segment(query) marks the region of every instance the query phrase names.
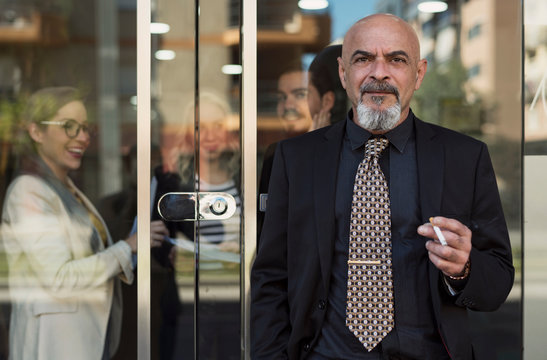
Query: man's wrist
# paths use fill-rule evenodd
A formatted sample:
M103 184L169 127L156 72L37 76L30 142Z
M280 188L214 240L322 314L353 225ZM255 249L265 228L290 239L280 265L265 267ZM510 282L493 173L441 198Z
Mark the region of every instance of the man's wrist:
M460 293L463 289L467 283L470 271L470 263L469 261L465 264L463 272L455 276L444 275L443 278L445 284L450 295L454 296Z
M448 278L452 280L462 280L467 279L470 273L470 260L468 260L465 265L463 271L459 274L452 276L448 275Z

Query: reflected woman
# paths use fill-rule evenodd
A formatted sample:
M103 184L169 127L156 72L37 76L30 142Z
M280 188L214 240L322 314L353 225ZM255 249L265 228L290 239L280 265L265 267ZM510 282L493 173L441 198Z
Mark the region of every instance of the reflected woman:
M219 96L211 92L203 92L200 97L199 170L199 187L200 191L228 193L233 196L236 202L236 213L228 219L219 221L209 221L200 223L200 237L202 242L217 244L220 250L239 253L240 220L241 200L239 194L240 185L239 172L239 150L237 117L233 116L228 104Z
M2 241L8 258L10 295L12 299L12 310L10 332L10 359L108 359L116 350L119 338L122 311L119 279L129 283L134 280L132 257L137 248L136 234L114 244L103 220L87 197L77 188L68 176L69 172L79 168L91 138L86 109L78 91L70 86L41 89L30 97L23 116L27 140L23 150L19 172L8 188L2 218ZM151 247L160 246L166 230L161 221L151 223Z
M156 170L155 175L159 183L158 190L161 195L166 192L166 187L162 185L167 183L166 179L175 173L180 184L177 190L172 185L168 191L193 191L198 188L200 192L223 192L232 195L236 202L236 212L229 219L221 220L210 220L201 222L198 229L200 242L215 245L221 251L235 253L239 253L240 221L240 215L241 211L239 163L240 156L238 126L238 117L233 114L227 101L215 92L205 90L200 94L199 103L199 141L194 141L194 103L189 104L184 111L184 124L175 137L178 141L172 148L164 150L163 173ZM193 223L183 224L182 232L193 241ZM198 142L199 146L199 174L196 174L194 153Z

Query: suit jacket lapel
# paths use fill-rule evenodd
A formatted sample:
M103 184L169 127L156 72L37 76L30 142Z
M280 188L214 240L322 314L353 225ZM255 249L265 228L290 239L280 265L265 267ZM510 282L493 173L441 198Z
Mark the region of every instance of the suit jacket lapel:
M336 185L339 159L341 146L345 130L345 121L341 121L330 128L325 134L323 142L319 143L315 150L315 154L313 170L314 210L315 214L317 237L317 242L323 280L326 290L330 281L330 273L334 248L335 235L335 213Z
M430 125L416 118L415 121L418 174L421 212L423 221L427 222L429 217L440 215L443 186L444 168L444 146L438 139L435 131Z

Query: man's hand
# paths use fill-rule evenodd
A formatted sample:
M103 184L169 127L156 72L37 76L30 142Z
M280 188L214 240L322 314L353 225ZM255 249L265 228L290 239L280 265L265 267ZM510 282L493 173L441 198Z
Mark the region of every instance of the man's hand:
M426 247L429 257L433 264L447 276L459 277L464 273L466 263L469 259L469 255L472 247L471 242L472 233L467 227L457 220L438 216L431 219L433 224L427 223L418 227L418 233L423 236L428 238L435 239L426 242ZM432 225L438 226L441 230L448 245L444 246L439 242Z

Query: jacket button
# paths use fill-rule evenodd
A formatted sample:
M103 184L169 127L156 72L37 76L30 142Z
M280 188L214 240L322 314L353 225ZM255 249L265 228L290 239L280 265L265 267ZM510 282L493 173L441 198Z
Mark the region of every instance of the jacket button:
M320 300L318 304L318 308L321 310L324 310L326 307L326 301L322 300Z
M305 352L306 352L310 351L311 347L310 344L305 344L303 348Z

